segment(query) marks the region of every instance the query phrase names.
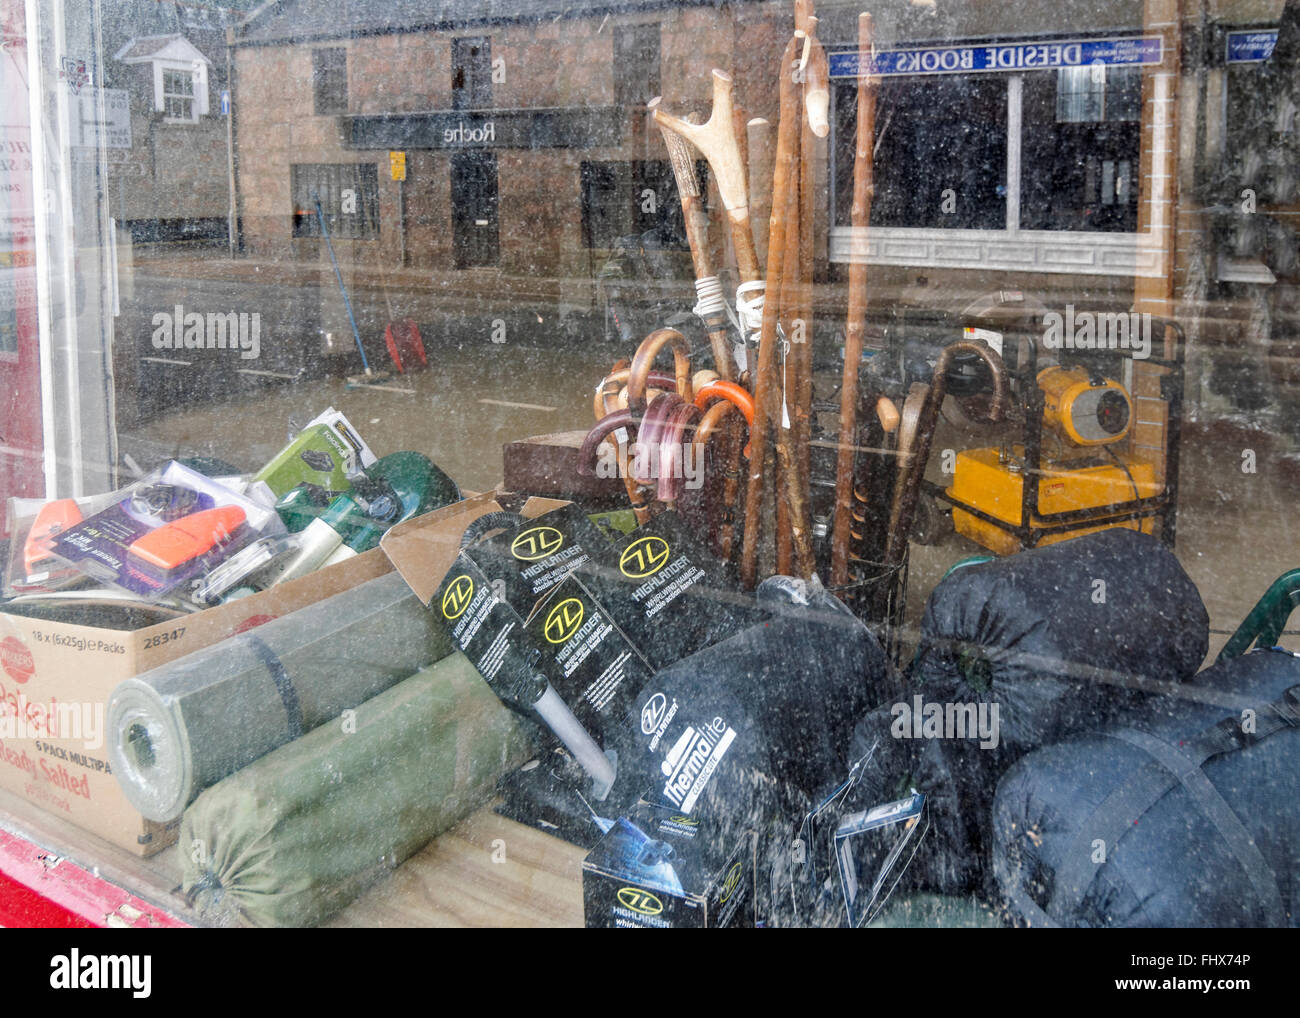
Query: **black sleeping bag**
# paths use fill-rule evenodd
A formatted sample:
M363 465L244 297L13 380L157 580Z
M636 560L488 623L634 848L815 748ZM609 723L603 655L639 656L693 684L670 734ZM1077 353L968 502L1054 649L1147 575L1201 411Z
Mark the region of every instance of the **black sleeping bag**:
M989 822L993 793L1002 774L1023 755L1043 745L1105 725L1147 698L1142 688L1186 681L1194 675L1208 648L1208 616L1197 590L1172 553L1155 538L1132 531L1112 529L986 563L961 567L944 579L931 594L923 617L919 647L900 703L877 706L854 731L853 758L875 753L853 797L856 809L899 798L913 786L927 795L932 828L915 857L910 878L918 888L943 894L990 893Z
M1229 660L1203 672L1180 696L1156 700L1106 732L1075 739L1030 753L1004 776L997 791L993 816L993 870L1013 916L1028 924L1094 927L1297 926L1300 907L1300 657L1272 649Z

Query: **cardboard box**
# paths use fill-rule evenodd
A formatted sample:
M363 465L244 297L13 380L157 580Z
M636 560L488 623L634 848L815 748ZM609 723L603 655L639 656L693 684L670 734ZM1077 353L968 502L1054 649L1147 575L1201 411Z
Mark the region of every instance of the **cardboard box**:
M174 843L179 822L164 826L144 819L129 804L109 768L105 738L106 704L114 688L122 681L392 571L388 556L378 549L254 596L133 631L50 621L0 611L0 784L48 811L136 853L148 856Z
M683 814L660 806L641 804L619 819L583 861L584 922L588 928L705 928L746 927L754 925L754 885L756 841L752 830L728 834L723 827L704 816Z

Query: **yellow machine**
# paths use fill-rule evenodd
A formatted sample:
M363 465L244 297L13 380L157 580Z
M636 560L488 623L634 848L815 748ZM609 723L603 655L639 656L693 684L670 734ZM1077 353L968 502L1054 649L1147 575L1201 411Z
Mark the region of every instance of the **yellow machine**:
M1156 517L1148 500L1158 500L1166 493L1155 464L1142 457L1111 448L1129 436L1134 417L1132 400L1122 384L1079 368L1051 366L1038 372L1035 380L1041 395L1041 416L1026 417L1041 421L1040 427L1027 427L1023 442L960 452L956 457L953 481L944 493L953 506L953 524L958 533L1001 555L1011 554L1024 547L1054 543L1091 532L1116 526L1156 533ZM1037 477L1037 483L1026 486L1025 477Z

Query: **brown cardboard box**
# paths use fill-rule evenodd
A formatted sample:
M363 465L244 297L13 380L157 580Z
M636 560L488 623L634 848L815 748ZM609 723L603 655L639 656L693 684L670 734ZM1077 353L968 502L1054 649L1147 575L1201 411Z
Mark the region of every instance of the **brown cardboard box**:
M387 573L393 568L382 550L377 549L254 596L132 632L37 619L0 612L0 732L0 784L48 811L141 855L150 855L175 842L177 823L164 826L144 819L131 808L109 768L105 739L106 704L116 685L124 680Z
M461 537L474 520L488 513L502 511L503 507L498 500L502 493L491 492L467 497L462 501L393 527L385 534L380 546L415 594L425 605L429 603L459 554ZM566 505L568 501L533 496L528 498L519 513L530 519Z

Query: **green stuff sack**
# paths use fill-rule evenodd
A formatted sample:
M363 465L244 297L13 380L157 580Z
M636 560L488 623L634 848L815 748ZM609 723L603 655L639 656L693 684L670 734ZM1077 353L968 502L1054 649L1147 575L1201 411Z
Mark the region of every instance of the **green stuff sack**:
M401 862L487 801L500 775L527 760L532 748L527 723L505 708L464 656L457 652L360 705L352 716L345 715L274 751L204 791L184 813L179 841L185 895L203 918L222 925L311 926L327 919Z

